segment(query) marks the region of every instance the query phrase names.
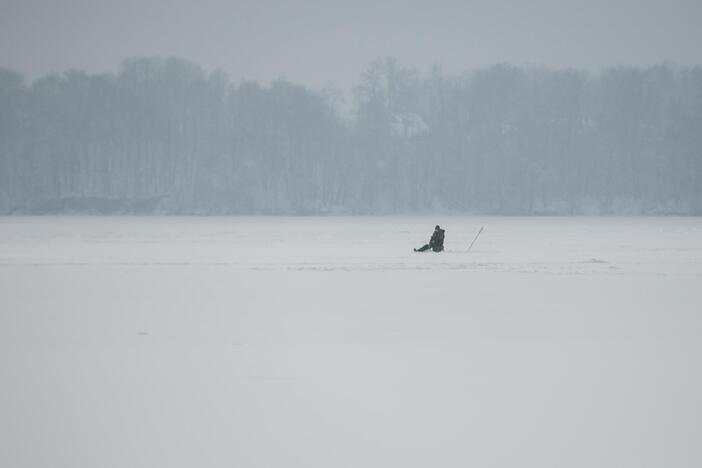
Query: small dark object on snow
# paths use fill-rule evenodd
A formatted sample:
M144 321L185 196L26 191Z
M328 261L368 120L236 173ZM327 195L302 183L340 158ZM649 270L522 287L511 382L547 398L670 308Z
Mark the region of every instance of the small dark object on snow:
M444 250L443 242L444 243L445 230L441 229L439 225L436 225L435 229L428 244L426 244L418 249L414 249L415 252L423 252L431 248L435 252L440 252Z

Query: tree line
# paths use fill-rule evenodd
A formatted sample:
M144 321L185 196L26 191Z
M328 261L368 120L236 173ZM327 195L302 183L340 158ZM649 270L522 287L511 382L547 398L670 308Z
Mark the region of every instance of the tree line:
M574 69L552 69L499 64L458 76L447 76L436 68L425 74L402 67L390 58L371 63L354 89L352 112L341 113L332 94L279 80L264 87L255 82L233 83L221 70L206 74L198 65L175 58L138 58L125 61L117 73L93 74L77 71L43 77L31 83L12 70L0 68L0 213L329 214L383 214L444 212L490 214L702 214L702 68L661 65L648 68L617 67L595 73Z

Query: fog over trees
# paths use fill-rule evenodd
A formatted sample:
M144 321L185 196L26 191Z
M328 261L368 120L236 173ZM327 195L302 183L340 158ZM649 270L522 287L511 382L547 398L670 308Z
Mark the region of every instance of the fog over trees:
M461 76L444 76L438 68L424 74L403 68L391 58L370 64L353 93L352 113L338 111L333 96L281 80L264 87L254 82L232 83L223 72L205 73L199 66L176 58L139 58L126 61L117 74L90 75L80 71L48 76L31 83L12 70L0 68L0 213L338 214L369 214L445 212L492 214L702 214L702 67L611 68L598 73L499 64Z

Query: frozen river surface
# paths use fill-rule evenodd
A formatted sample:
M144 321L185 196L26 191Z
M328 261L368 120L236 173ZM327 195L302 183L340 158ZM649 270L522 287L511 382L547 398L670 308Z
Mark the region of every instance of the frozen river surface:
M473 217L281 218L0 218L0 467L318 467L700 467L702 461L702 220L698 218L477 218ZM427 241L436 222L446 229L446 252L418 254L411 251ZM471 252L465 251L481 225L486 228Z

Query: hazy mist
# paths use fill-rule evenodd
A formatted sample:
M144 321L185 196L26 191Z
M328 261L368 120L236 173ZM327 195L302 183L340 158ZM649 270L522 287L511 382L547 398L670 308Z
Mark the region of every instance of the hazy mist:
M182 0L61 0L2 0L0 19L0 66L14 68L33 79L45 74L75 68L93 72L116 71L122 60L136 56L176 56L191 60L210 70L221 68L235 80L246 79L266 82L280 77L315 88L326 86L344 89L356 84L363 69L377 57L394 56L406 67L426 69L437 64L453 75L500 62L594 69L616 65L647 67L662 62L686 65L702 63L702 30L699 26L702 4L695 0L593 0L582 2L550 0L510 1L475 0L427 2L412 0L397 1L255 0L240 1L208 0L197 2Z
M251 214L409 213L444 212L498 214L702 214L702 91L700 3L692 1L495 2L491 1L402 2L172 1L29 1L3 1L0 27L0 213L49 213L53 212Z
M360 0L0 0L0 468L221 468L403 468L528 467L551 468L702 468L702 287L702 0L476 1Z
M352 116L340 115L333 97L281 79L264 88L255 82L231 83L223 73L207 74L195 64L178 59L143 58L126 61L118 74L92 75L77 71L47 77L27 85L17 73L0 69L0 211L4 213L51 213L55 212L225 214L333 214L454 212L485 214L702 214L702 67L613 68L597 75L576 69L556 70L499 64L462 76L443 75L438 69L424 76L388 58L371 63L355 90Z

